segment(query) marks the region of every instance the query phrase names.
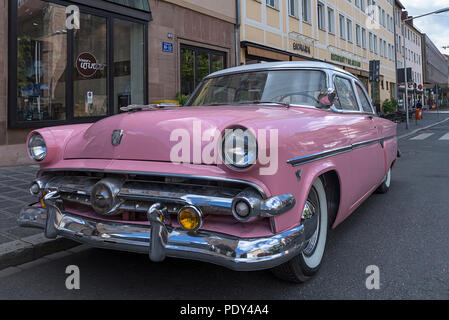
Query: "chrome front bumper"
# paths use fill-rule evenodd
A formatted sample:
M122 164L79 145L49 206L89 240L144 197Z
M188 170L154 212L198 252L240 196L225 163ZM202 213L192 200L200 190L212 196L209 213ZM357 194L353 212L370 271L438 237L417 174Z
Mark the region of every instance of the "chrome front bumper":
M238 271L246 271L268 269L279 265L289 260L302 251L304 240L304 230L303 225L273 236L249 239L236 237L215 232L203 230L190 232L164 225L142 225L125 223L109 222L84 217L67 212L63 212L55 206L49 206L45 209L33 206L26 206L21 211L18 218L19 225L26 227L36 227L44 229L47 237L53 238L58 235L96 247L149 254L152 261L161 261L165 256L203 261L223 266Z

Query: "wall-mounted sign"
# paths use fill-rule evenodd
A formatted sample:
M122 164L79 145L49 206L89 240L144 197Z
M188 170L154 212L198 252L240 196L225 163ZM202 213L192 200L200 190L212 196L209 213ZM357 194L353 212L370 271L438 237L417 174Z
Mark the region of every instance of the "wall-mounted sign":
M351 59L346 58L346 57L335 54L331 54L331 60L346 64L358 67L361 67L361 63L358 61Z
M173 43L167 42L162 42L162 52L173 53L174 51Z
M305 52L303 53L311 54L311 50L310 46L306 45L305 45L301 43L294 42L293 45L293 50L298 51Z
M93 54L87 52L83 52L77 57L76 62L76 67L80 75L86 78L90 78L94 76L98 69L99 70L103 70L106 66L106 64L102 64L97 62L97 60Z

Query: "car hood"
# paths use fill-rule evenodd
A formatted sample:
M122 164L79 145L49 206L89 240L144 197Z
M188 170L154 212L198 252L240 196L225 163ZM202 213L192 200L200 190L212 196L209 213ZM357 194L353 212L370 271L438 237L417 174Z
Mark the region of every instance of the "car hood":
M250 129L269 128L273 126L273 120L291 119L305 113L305 111L276 106L217 106L215 107L176 107L154 110L130 112L109 117L95 123L83 131L76 134L68 141L64 153L64 159L106 159L129 160L158 161L167 162L172 160L170 155L174 147L184 139L188 140L188 160L184 158L186 163L202 163L201 159L194 158L193 153L201 146L201 150L211 143L212 137L207 133L214 132L223 133L225 129L234 126L242 126ZM111 137L114 130L123 130L123 135L119 145L114 146L111 141ZM205 142L201 139L205 134L208 138Z

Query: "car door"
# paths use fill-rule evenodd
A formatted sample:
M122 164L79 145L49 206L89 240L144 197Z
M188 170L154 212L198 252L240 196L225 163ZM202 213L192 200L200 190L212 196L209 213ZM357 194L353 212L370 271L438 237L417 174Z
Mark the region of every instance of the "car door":
M334 84L337 94L339 107L341 111L346 117L347 132L351 142L352 148L350 160L351 162L351 185L350 199L348 199L352 204L349 209L350 213L370 193L374 190L381 181L383 173L383 151L379 139L378 131L372 110L367 108L357 91L363 88L351 76L336 74L334 77Z

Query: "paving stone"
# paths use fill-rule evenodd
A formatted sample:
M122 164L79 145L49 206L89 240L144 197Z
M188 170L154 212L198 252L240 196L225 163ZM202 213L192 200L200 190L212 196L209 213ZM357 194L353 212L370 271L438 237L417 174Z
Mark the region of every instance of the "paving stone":
M28 228L17 226L17 222L16 221L16 226L6 230L2 230L4 231L2 232L8 236L11 236L16 238L19 239L33 235L37 234L42 233L42 229L32 228Z
M10 198L22 198L26 196L30 196L30 193L24 190L12 190L4 192L0 195L3 197Z
M1 234L0 235L0 244L10 242L14 240L15 240Z
M0 230L3 231L8 230L12 228L14 228L18 226L17 219L16 217L7 217L9 218L5 218L0 221Z

